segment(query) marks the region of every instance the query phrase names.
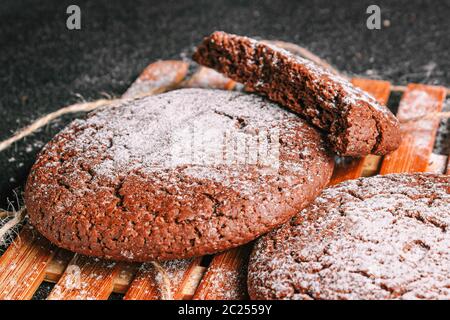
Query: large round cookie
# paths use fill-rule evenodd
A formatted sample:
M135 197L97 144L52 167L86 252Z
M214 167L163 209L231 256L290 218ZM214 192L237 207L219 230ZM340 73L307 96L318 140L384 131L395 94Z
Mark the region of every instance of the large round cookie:
M32 170L27 183L25 197L31 223L51 241L60 246L79 253L120 260L143 261L154 259L177 259L213 253L246 243L286 221L316 197L329 180L333 167L333 160L328 154L320 134L298 117L255 95L217 90L185 89L105 108L89 115L86 120L76 120L58 135L44 148Z
M313 203L293 218L285 225L258 240L250 259L248 284L251 297L255 299L450 299L450 293L450 177L444 175L422 174L395 174L349 181L325 190Z

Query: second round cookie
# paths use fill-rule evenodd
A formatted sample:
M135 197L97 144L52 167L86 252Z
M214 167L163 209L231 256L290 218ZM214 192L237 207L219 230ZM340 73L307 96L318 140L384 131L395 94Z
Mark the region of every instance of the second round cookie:
M404 173L351 180L327 189L311 204L282 227L260 238L255 246L249 265L248 283L250 296L255 299L447 299L450 295L448 275L450 271L450 237L448 230L450 223L450 176L419 173L410 174Z

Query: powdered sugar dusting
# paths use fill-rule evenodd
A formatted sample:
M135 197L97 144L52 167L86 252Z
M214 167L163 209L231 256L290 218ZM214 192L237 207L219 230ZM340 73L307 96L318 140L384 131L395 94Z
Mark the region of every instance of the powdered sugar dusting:
M206 299L233 300L241 300L247 297L245 296L246 288L246 270L231 270L224 268L214 268L213 272L211 272L208 278L208 285L212 288L214 288L213 297L208 296L209 291L205 291L205 296L196 297L201 300Z
M441 299L450 297L450 282L448 278L450 271L450 237L448 230L450 223L450 177L421 174L410 175L401 174L374 177L350 181L324 191L311 206L303 210L290 224L270 234L258 242L250 263L250 280L252 288L258 294L274 298L301 299Z
M77 150L84 159L97 158L99 153L103 154L102 161L94 165L89 172L95 176L113 180L130 172L137 171L169 176L175 169L188 176L200 179L210 179L225 185L237 187L235 181L246 172L241 169L250 166L262 175L277 174L281 167L300 174L312 156L307 152L317 147L304 140L305 148L302 154L304 161L281 159L279 154L280 129L283 125L283 136L295 135L295 128L302 121L294 115L263 99L254 95L216 90L184 89L132 102L118 107L105 108L93 114L85 121L77 121L61 134L72 134L76 132L76 139L67 140L65 147L67 153ZM239 182L242 192L252 189ZM122 252L123 256L128 257L126 252Z

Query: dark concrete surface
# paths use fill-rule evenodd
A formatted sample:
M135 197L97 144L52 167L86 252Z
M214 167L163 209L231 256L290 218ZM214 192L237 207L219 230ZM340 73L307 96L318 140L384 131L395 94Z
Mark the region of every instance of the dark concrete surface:
M450 60L449 56L450 0L428 1L411 0L407 1L224 1L121 1L1 0L0 5L0 140L7 138L15 131L42 115L83 98L90 100L102 97L102 93L120 95L147 64L157 59L180 58L181 53L189 53L192 48L204 35L219 29L235 33L269 39L279 39L294 42L306 47L344 72L374 78L388 79L398 84L413 82L448 85ZM0 154L0 208L6 208L8 199L15 203L14 189L20 198L24 181L38 151L56 133L74 117L68 116L55 122ZM69 4L79 4L82 14L82 28L79 32L66 30L66 9ZM379 5L384 26L381 30L367 30L365 10L370 3Z

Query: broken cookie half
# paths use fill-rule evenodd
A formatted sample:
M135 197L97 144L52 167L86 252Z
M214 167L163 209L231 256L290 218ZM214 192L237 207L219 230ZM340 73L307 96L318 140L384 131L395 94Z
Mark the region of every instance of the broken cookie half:
M198 47L193 57L196 62L219 71L234 80L243 83L249 91L253 91L265 95L270 99L299 114L311 123L326 133L334 151L340 156L364 156L370 154L382 155L392 152L399 146L401 139L400 129L398 121L388 108L380 104L371 96L365 92L355 87L347 80L324 69L310 61L294 55L278 47L246 37L229 34L217 31L205 38Z

